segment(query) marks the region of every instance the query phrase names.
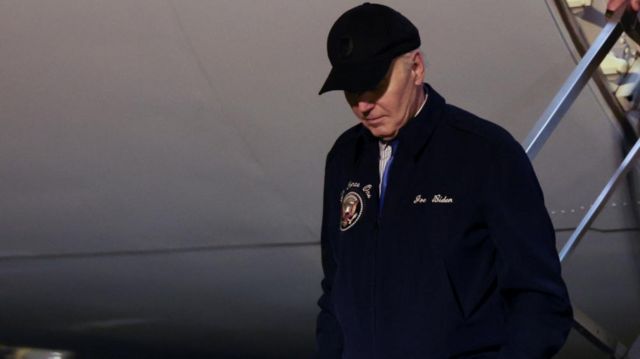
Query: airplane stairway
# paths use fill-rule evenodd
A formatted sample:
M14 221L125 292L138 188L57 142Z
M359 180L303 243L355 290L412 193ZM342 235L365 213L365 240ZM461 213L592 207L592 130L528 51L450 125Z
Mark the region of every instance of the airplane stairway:
M534 159L583 88L596 72L600 64L624 31L640 44L640 26L636 13L621 8L609 19L600 33L569 76L545 111L538 120L524 141L523 145L530 159ZM616 187L624 180L626 174L635 166L640 155L640 139L637 139L609 180L595 200L577 227L559 253L561 263L565 261L584 237L593 222L603 208ZM613 358L620 359L640 359L640 335L629 347L602 328L585 313L579 309L574 307L574 328L599 349Z

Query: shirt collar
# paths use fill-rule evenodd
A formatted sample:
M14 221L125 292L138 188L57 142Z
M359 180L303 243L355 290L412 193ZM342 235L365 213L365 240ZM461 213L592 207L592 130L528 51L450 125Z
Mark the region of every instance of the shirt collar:
M417 117L420 113L427 102L429 95L426 91L426 88L425 91L425 97L421 105L418 109L414 117Z

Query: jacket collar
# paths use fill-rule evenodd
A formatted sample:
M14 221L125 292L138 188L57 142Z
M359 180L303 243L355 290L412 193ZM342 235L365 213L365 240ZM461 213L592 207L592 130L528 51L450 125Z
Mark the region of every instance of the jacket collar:
M417 160L429 141L435 129L442 119L441 113L446 103L445 99L432 88L429 84L425 83L424 90L428 97L426 103L420 112L416 117L410 119L400 130L397 137L399 144L396 156L413 156L414 160ZM378 156L378 138L372 135L369 130L361 125L357 146L357 160L361 159L363 152L370 153L372 148L376 148L373 153Z

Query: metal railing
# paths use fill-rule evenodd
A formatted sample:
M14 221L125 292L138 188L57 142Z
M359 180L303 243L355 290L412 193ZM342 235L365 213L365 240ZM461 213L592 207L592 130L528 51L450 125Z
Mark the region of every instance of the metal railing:
M635 14L628 12L622 6L608 21L589 49L584 55L545 111L538 120L524 141L523 146L530 159L534 159L577 97L596 71L599 65L612 48L624 30L639 33L640 29ZM583 238L590 226L601 211L614 190L632 167L640 155L640 138L630 150L585 215L559 254L562 263L573 251ZM621 359L627 355L628 350L626 346L598 325L581 310L574 308L574 328L600 349L614 358Z

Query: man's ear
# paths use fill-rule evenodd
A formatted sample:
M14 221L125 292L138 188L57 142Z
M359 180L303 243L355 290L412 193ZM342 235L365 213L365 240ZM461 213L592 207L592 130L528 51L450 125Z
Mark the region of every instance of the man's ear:
M417 51L414 55L412 67L412 71L414 74L415 78L414 85L422 85L424 81L425 72L425 68L423 56L421 51Z

